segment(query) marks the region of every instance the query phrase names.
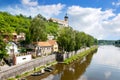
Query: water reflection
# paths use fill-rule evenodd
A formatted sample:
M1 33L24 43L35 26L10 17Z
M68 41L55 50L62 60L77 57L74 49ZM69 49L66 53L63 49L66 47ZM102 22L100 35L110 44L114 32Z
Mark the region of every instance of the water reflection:
M43 80L78 80L78 79L86 70L86 69L89 65L91 61L93 54L91 54L85 57L87 58L83 61L84 60L80 60L68 65L61 64L57 64L55 67L56 70L58 71L57 74L54 75L54 77L51 75L46 78L42 79Z
M119 68L120 70L120 48L119 47L109 46L100 46L97 53L98 55L97 54L94 58L93 56L93 60L92 63L97 64L99 64L111 67L116 67L118 69Z
M120 80L120 75L119 77L120 71L120 65L119 67L120 63L120 48L112 46L100 46L98 50L97 54L94 55L92 59L92 61L90 65L87 69L87 71L78 79L81 80Z

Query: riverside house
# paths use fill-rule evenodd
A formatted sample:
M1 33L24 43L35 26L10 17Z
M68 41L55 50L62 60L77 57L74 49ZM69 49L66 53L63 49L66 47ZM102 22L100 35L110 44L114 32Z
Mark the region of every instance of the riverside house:
M25 33L21 33L17 34L16 32L9 34L5 33L7 34L4 34L4 41L7 42L11 41L11 38L9 37L12 37L12 41L16 43L18 43L18 41L25 40Z
M12 42L8 42L7 46L6 47L7 52L9 55L14 54L18 54L19 52L18 51L18 47L16 43Z
M54 52L57 52L58 50L58 45L56 41L57 40L47 40L49 41L37 42L35 43L36 49L35 49L37 56L39 56L48 55Z
M32 58L31 54L21 53L19 51L17 44L13 42L9 42L6 47L7 53L9 56L10 57L5 58L6 63L9 65L14 65L23 63L31 60Z
M4 40L7 44L6 48L7 52L7 55L8 53L9 57L5 58L6 63L9 65L14 65L23 63L31 60L32 58L31 54L28 54L20 52L21 49L18 47L19 43L19 41L24 40L25 40L25 34L24 33L20 33L19 36L17 33L13 33L11 34L12 40L11 42L9 39L10 35L6 35L8 34L4 35Z
M13 41L16 42L20 41L21 40L25 40L25 33L19 33L19 35L16 33L12 33L13 37Z
M35 43L36 48L35 49L37 56L41 56L51 54L52 50L52 48L51 44L50 44L47 42L39 42Z
M18 53L19 48L18 50L19 41L24 40L25 40L25 34L23 33L19 33L19 35L16 33L12 33L11 37L12 35L12 41L9 40L9 36L11 35L3 35L5 36L4 39L4 40L7 44L6 49L7 49L7 53L10 54L18 54L19 52Z

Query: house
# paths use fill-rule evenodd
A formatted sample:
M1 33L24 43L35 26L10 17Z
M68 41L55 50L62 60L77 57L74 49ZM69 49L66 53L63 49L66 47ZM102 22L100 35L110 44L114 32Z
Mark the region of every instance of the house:
M54 52L58 52L58 45L56 41L57 40L47 40L49 41L39 42L34 43L36 48L35 47L35 51L37 55L37 56L48 55Z
M8 34L4 34L3 37L4 35L4 40L5 42L9 42L11 39L13 42L17 42L21 40L25 40L25 33L21 33L17 34L15 31L14 33ZM12 40L11 38L12 36Z
M36 50L35 48L37 56L41 56L51 54L52 50L52 48L51 44L50 44L47 42L37 42L36 44L35 42Z
M21 40L25 40L25 33L21 33L17 34L18 33L12 33L13 37L13 41L16 42Z
M53 40L55 37L53 35L49 35L49 33L47 36L48 40Z
M25 54L19 52L19 50L16 43L12 42L8 42L7 47L6 45L7 54L10 56L5 59L7 61L5 62L9 62L7 64L11 65L15 65L19 64L32 60L32 55L31 54L27 54L23 53Z
M59 23L57 24L61 27L65 26L63 27L68 27L69 26L68 21L68 17L66 13L66 17L65 15L64 20L62 20L54 18L51 18L48 20L54 22Z
M58 45L56 41L57 40L48 40L48 43L51 44L52 48L52 52L58 52Z
M18 50L17 44L13 42L8 42L7 46L6 47L7 52L9 55L14 54L18 54L19 53Z

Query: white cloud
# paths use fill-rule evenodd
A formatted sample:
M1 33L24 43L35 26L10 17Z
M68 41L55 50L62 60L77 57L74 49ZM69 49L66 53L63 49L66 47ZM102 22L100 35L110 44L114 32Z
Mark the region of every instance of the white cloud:
M20 5L16 5L13 7L10 6L6 8L6 11L11 13L12 14L16 14L14 15L18 14L22 14L28 16L32 16L33 17L37 15L37 14L41 14L47 18L58 15L60 14L65 5L60 3L56 4L46 5L38 5L36 4L36 6L33 6L34 4L37 3L37 2L33 3L35 2L29 2L32 0L27 0L25 3L25 0L23 0L22 0L22 4L23 2L24 1L24 3L25 4ZM32 6L29 6L28 7L27 3L30 4L34 3Z
M39 6L37 7L39 11L40 9L44 15L45 14L49 16L56 15L60 14L61 12L61 11L65 5L63 5L59 3L58 4L48 5L43 6Z
M117 15L113 13L113 10L111 9L103 11L102 10L101 8L86 8L78 6L70 6L67 11L69 18L69 22L70 26L71 26L75 29L81 31L83 31L93 36L98 39L120 39L120 14ZM15 5L14 7L8 6L10 7L8 7L4 10L2 11L6 11L11 13L12 14L22 14L27 16L31 16L33 17L37 15L37 14L41 14L47 18L48 18L56 16L61 16L58 14L62 13L63 9L64 9L65 5L60 3L56 4L46 5L40 5L38 4L38 0L21 0L21 2L22 4ZM113 5L115 4L117 3L113 3Z
M78 6L71 6L70 8L69 6L67 13L68 11L69 19L69 23L72 27L73 26L74 29L81 31L83 31L97 38L98 39L107 39L110 38L108 39L112 38L109 36L114 36L114 38L116 38L120 37L120 22L119 24L120 19L120 15L115 15L111 9L103 11L102 12L101 8L85 8Z
M37 6L38 4L37 0L22 0L22 4L29 6Z

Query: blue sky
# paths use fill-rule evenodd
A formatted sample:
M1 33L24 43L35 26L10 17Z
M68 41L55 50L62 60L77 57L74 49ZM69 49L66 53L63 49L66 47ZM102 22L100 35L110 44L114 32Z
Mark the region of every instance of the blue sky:
M47 19L51 17L62 19L63 19L64 15L67 13L69 17L69 23L73 28L74 29L81 31L82 31L93 36L98 39L119 40L117 39L120 39L120 0L0 0L0 11L6 11L14 15L22 13L21 14L28 16L32 16L33 17L40 13L41 14L47 18Z

